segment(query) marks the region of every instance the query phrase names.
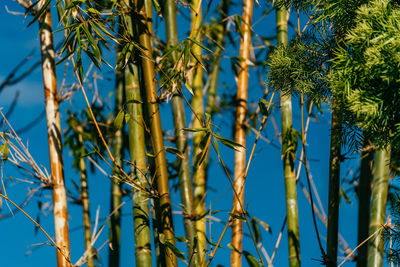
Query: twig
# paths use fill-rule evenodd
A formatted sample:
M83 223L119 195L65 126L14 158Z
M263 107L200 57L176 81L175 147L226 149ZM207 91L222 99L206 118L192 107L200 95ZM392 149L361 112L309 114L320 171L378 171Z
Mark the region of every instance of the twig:
M278 236L275 246L274 251L269 262L268 267L272 267L273 266L272 263L276 254L278 248L282 237L285 226L287 221L287 217L285 215L284 221L282 225L281 230Z
M50 241L55 248L56 246L56 248L68 262L71 266L73 266L69 258L69 257L66 256L63 251L54 241L49 235L41 226L39 223L38 223L28 214L21 208L19 206L6 196L0 193L0 196L8 201L24 214L27 217L36 225L36 227L40 229L46 236Z
M380 232L383 228L387 226L387 224L382 225L380 228L379 228L371 235L361 243L352 251L347 256L337 267L339 267L343 265L354 253L357 249L363 245L373 237Z

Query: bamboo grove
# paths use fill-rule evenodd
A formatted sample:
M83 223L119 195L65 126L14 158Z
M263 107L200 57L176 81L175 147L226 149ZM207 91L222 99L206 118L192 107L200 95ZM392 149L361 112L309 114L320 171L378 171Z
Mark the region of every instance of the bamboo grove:
M131 0L116 1L96 0L14 0L1 20L12 29L6 18L11 17L25 27L24 32L38 38L29 41L40 51L40 59L34 53L17 63L21 54L6 37L3 42L10 47L5 52L0 87L3 130L0 135L1 175L0 228L6 238L35 244L25 259L19 259L23 252L8 245L1 249L21 264L64 267L81 266L267 266L342 266L375 267L400 265L400 203L397 173L400 165L400 2L393 0L277 0L273 1ZM32 113L45 110L35 118L17 109L30 99L43 98ZM39 79L42 93L21 89L26 95L20 100L15 88L25 87ZM23 230L16 230L13 221L23 220ZM8 64L17 64L10 72Z

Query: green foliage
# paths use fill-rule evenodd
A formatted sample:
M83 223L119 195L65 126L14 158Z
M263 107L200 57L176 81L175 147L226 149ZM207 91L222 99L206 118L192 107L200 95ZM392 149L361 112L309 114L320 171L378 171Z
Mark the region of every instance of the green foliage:
M321 39L317 38L315 33L308 32L301 37L298 37L291 41L288 47L280 46L276 47L269 55L268 64L269 71L267 74L267 85L279 90L284 93L303 93L308 99L318 104L327 100L327 96L329 96L329 85L326 78L328 74L328 70L330 66L329 59L329 45L325 45Z
M71 111L67 110L68 117L66 121L68 126L69 126L64 133L64 147L68 146L73 156L73 162L72 166L78 170L79 170L79 161L83 154L86 156L90 155L96 160L100 160L99 155L103 155L105 150L104 146L100 140L96 129L92 122L91 116L87 108L82 111L83 112L73 113ZM93 111L98 120L105 121L107 120L102 116L103 108L95 105L91 107ZM108 127L102 127L102 132L106 135L108 135L110 131L107 132ZM90 142L92 148L88 149L85 146L85 142ZM94 171L94 166L91 162L91 170ZM82 138L84 143L82 143L80 137ZM89 153L85 152L89 150Z
M400 8L388 0L377 0L361 7L357 12L357 25L349 31L345 38L345 45L337 48L333 62L335 71L329 76L335 96L343 100L347 107L352 113L358 125L369 133L375 144L380 145L386 145L392 142L392 146L398 146L400 121L399 117L400 107L398 101L400 94L400 74L398 70L400 65L400 27Z

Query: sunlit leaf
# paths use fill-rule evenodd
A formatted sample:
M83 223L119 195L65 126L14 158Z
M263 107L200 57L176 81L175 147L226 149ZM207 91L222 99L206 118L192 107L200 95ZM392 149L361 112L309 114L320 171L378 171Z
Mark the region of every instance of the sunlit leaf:
M259 267L260 265L256 258L253 255L246 251L243 251L243 255L244 254L247 261L249 265L249 266L254 267Z
M168 241L166 241L164 245L165 245L180 259L186 263L187 262L185 258L183 253L178 250L173 244Z
M124 117L124 111L123 109L119 111L115 119L114 120L114 126L117 130L118 129L122 128Z

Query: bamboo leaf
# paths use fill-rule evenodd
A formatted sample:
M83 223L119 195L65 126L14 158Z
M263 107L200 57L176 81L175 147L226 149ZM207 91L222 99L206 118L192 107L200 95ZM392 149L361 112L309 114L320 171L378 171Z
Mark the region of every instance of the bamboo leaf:
M244 221L245 221L245 218L242 216L229 212L228 214L232 217L239 220Z
M205 46L200 42L190 37L187 38L187 39L199 46L204 49L212 53L214 53L214 52Z
M240 251L236 248L230 243L226 246L229 246L227 247L237 252L238 253L240 253Z
M100 64L101 62L101 56L100 51L92 35L89 31L89 30L85 24L80 24L83 26L81 27L85 34L89 42L89 43L93 50L95 56L99 62Z
M35 15L31 22L26 26L28 27L34 23L40 16L45 15L46 11L47 8L50 3L51 0L46 0L46 1L40 9ZM39 0L34 4L30 7L30 8L36 5L40 0Z
M124 111L122 108L118 113L115 119L114 120L114 126L117 130L118 129L122 128L124 117Z
M258 104L260 109L261 114L264 116L268 116L268 110L265 105L265 104L260 101Z
M165 245L180 259L186 263L187 263L186 258L185 260L184 254L177 249L176 246L175 246L171 243L169 241L165 241L165 242L164 246Z
M260 265L256 258L253 255L246 251L243 251L243 255L244 254L247 261L249 265L249 266L254 267L259 267Z
M128 123L129 122L131 118L130 114L125 114L124 118L126 123Z
M339 191L340 196L344 197L342 198L347 202L345 203L351 204L352 202L346 193L343 189L344 188L340 187L340 193Z
M261 240L262 239L260 230L258 225L255 219L253 217L251 220L251 226L252 226L255 237L256 243L258 244Z
M0 151L2 154L2 160L3 162L7 161L9 154L8 144L6 143L2 144L0 147Z
M226 146L235 150L237 150L238 147L243 147L242 145L229 139L223 137L215 133L212 133L214 137L218 139L220 142Z
M210 210L209 209L207 210L200 215L196 217L195 221L199 221L200 220L209 214Z
M191 132L206 132L210 129L206 128L183 128L183 130Z
M175 237L174 240L180 242L185 242L185 243L189 241L185 238L181 236L177 236L179 237Z
M166 243L166 239L164 234L162 233L160 233L159 236L159 241L161 244L165 244Z
M201 66L205 71L206 69L205 67L200 60L196 55L197 54L193 52L192 48L190 48L190 53L193 57L194 59L195 57L196 62L201 65Z
M88 8L88 10L90 13L99 14L99 15L102 13L97 10L93 8Z
M254 220L262 226L267 232L272 233L272 229L271 228L268 224L261 220L255 217L253 217L252 220Z
M152 0L154 8L155 8L157 15L161 17L161 18L163 17L162 14L162 10L160 5L157 0Z
M210 239L206 236L208 235L205 235L206 242L212 246L215 246L216 248L217 244L213 242L210 241L212 240L208 240ZM223 248L220 244L218 247L219 248Z
M170 153L177 156L178 157L182 159L184 158L184 156L181 151L180 152L177 148L171 147L165 147L166 152Z

